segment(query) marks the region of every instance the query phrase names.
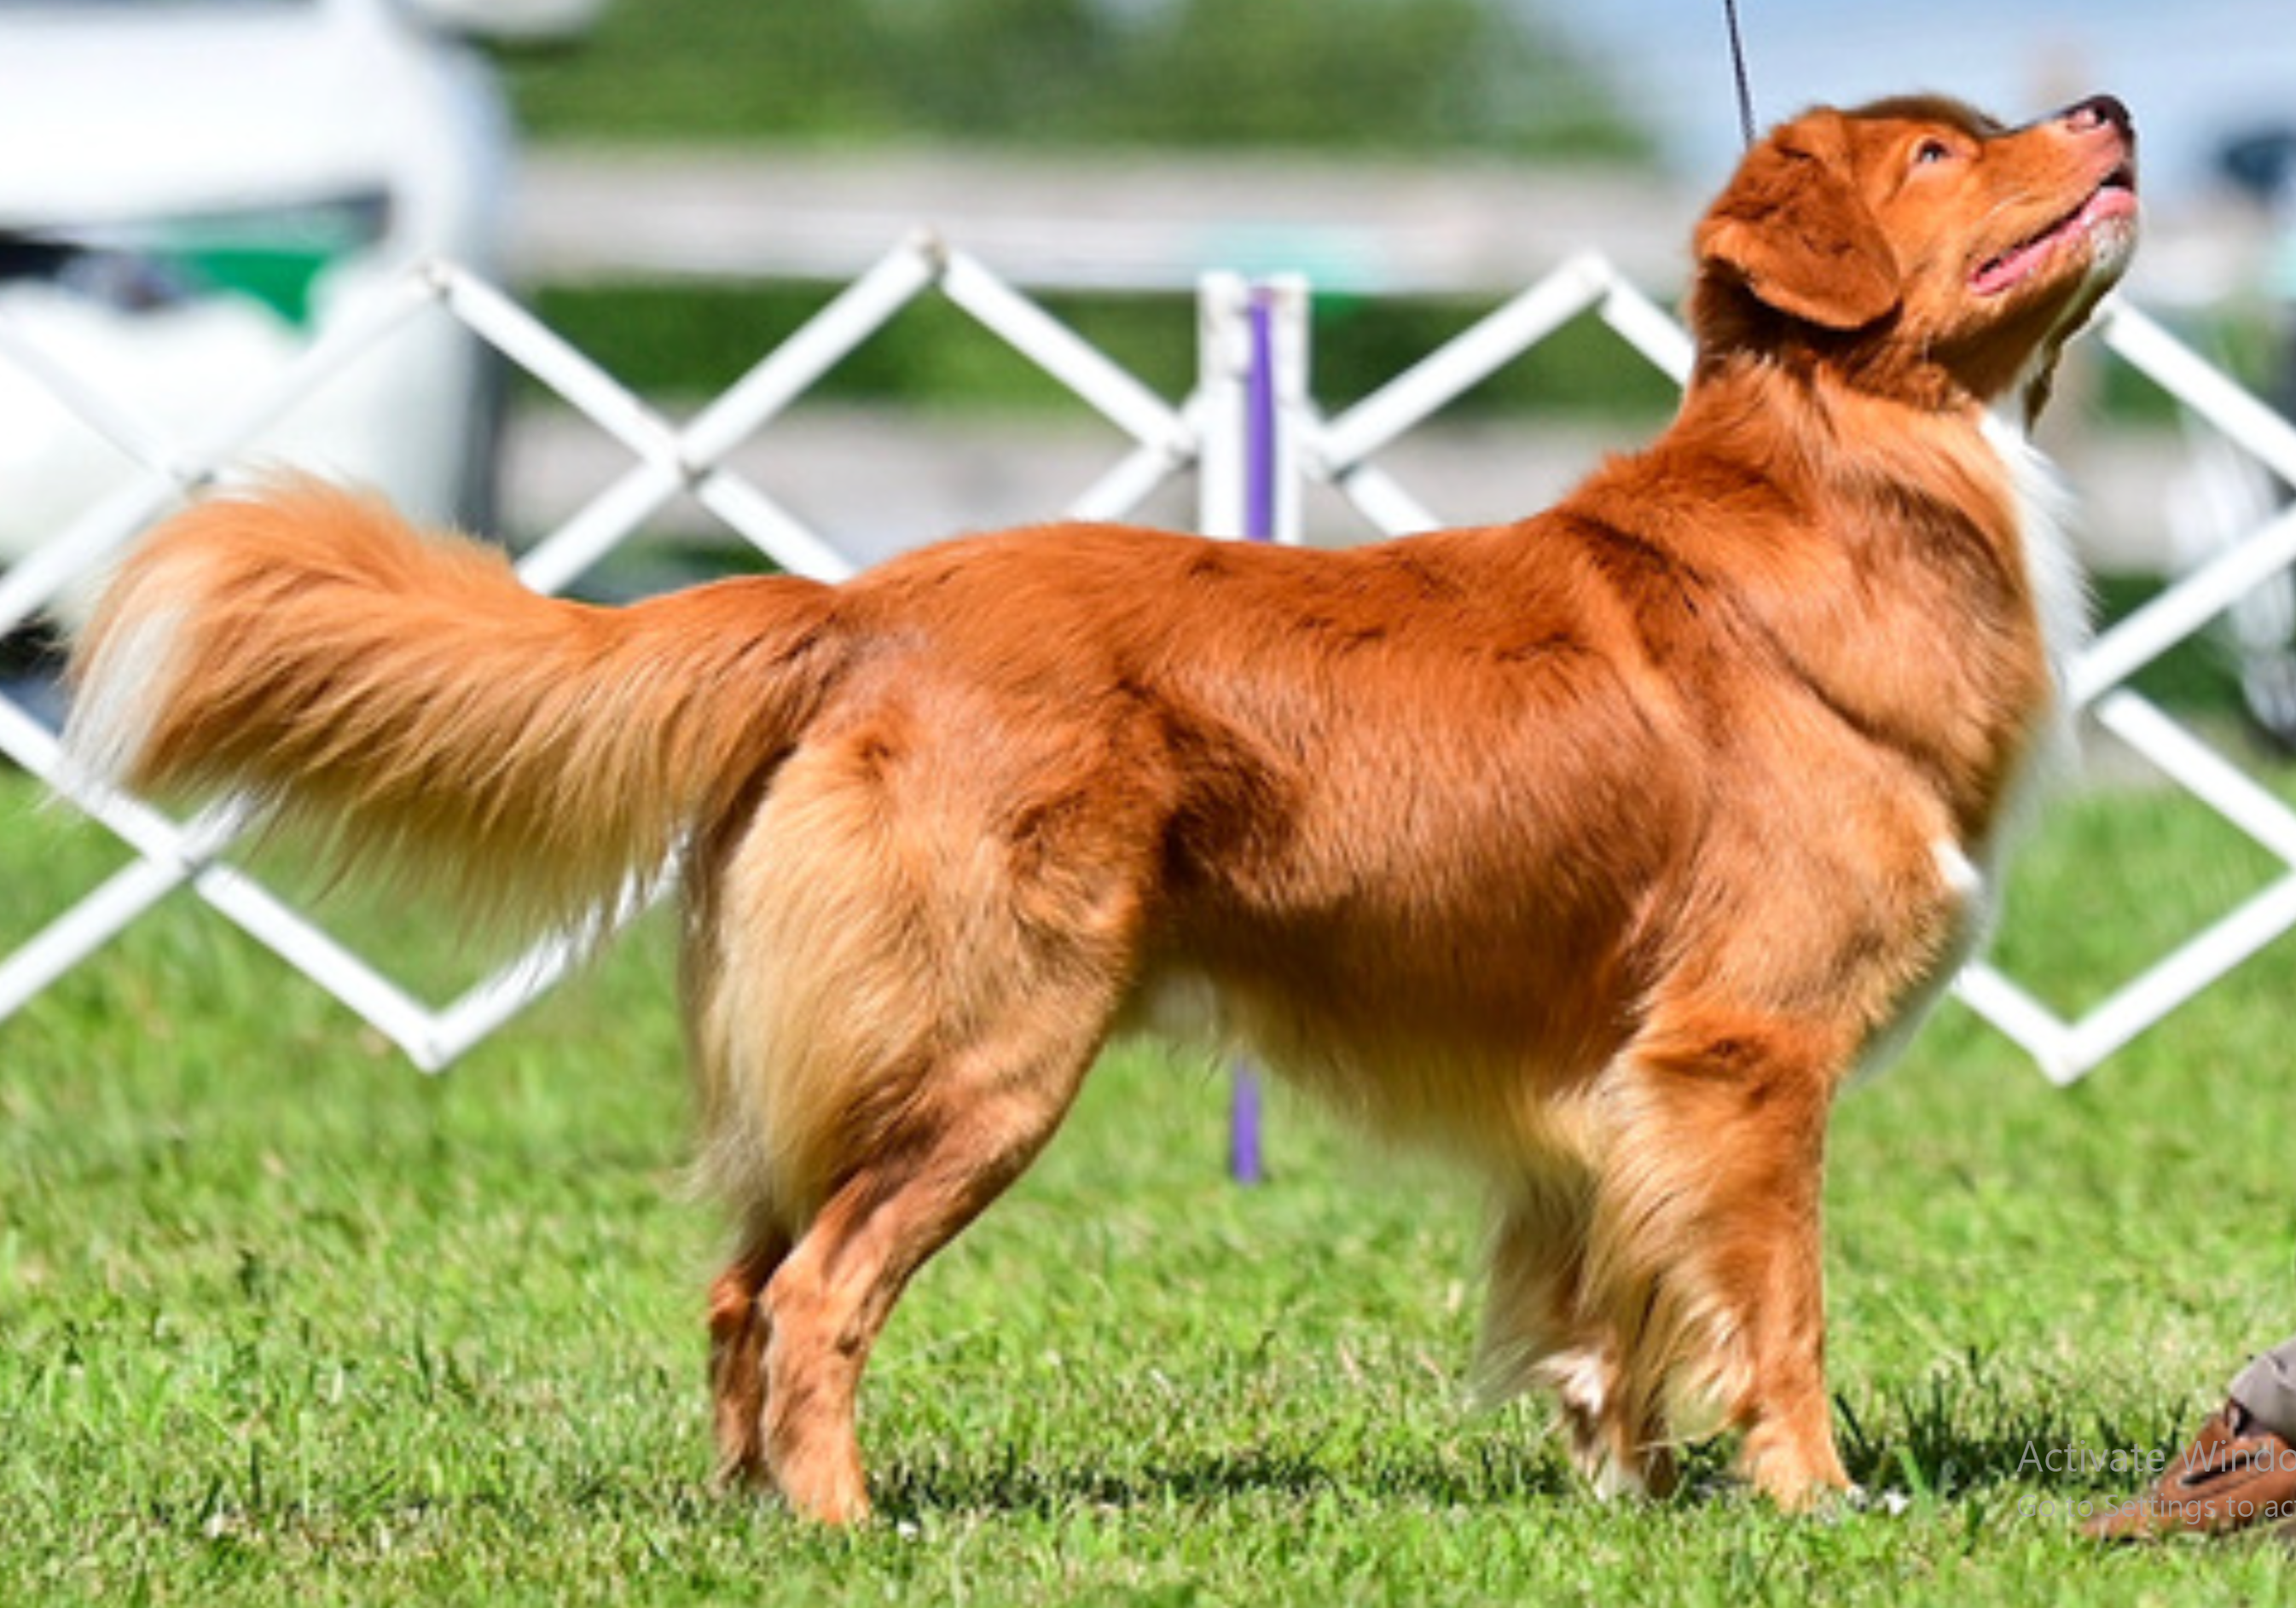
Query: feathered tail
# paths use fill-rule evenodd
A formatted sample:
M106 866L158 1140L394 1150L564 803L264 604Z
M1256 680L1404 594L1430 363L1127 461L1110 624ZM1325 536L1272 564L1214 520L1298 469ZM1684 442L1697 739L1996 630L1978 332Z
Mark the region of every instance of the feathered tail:
M520 935L601 920L630 880L659 868L685 836L730 809L793 742L836 671L830 590L791 577L732 580L614 610L545 598L524 587L498 552L463 538L417 532L381 502L305 479L201 504L167 523L134 553L107 590L74 652L68 747L86 775L144 791L241 791L283 820L317 827L342 865L373 859L434 882L471 915Z

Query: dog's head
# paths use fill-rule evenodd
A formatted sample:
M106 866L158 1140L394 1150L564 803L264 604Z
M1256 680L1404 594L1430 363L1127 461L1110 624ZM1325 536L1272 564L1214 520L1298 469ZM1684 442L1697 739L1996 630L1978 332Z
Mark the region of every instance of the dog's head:
M1705 361L1743 350L1816 354L1874 384L1938 402L1959 393L1986 403L2021 389L2038 408L2056 350L2125 270L2136 241L2135 133L2128 109L2111 96L2098 96L2012 129L1964 104L1939 97L1898 98L1849 111L1818 108L1780 127L1750 152L1696 231L1692 320Z

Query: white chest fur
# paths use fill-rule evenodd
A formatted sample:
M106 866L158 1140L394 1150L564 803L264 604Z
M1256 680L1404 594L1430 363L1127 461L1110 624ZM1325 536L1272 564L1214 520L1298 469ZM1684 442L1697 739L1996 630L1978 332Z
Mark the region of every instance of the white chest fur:
M1978 857L1988 860L2029 814L2042 783L2069 767L2073 755L2074 710L2070 701L2070 669L2089 637L2089 595L2070 537L2071 496L2054 467L2032 443L2021 425L1997 413L1987 415L1984 434L2002 459L2014 493L2023 562L2038 616L2053 693L2049 708L2042 713L2026 763L2013 783L2001 815Z
M1988 414L1983 432L2003 461L2014 491L2027 580L2036 601L2054 682L2060 696L2054 718L2069 726L2070 710L2062 702L2071 662L2085 646L2089 635L2089 595L2070 534L2072 505L2070 492L2048 459L2035 447L2021 425L1998 413Z

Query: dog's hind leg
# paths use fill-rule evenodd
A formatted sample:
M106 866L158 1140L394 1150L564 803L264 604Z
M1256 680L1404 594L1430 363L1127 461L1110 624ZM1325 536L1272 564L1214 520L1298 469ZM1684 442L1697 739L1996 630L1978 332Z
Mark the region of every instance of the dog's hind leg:
M700 975L689 985L704 1087L710 1171L748 1223L778 1226L787 1238L755 1237L720 1285L718 1401L734 1462L759 1464L798 1512L834 1522L860 1519L868 1508L853 1417L868 1351L909 1277L1033 1161L1070 1104L1128 985L1143 915L1141 858L1160 839L1119 817L1140 792L1133 774L1053 773L1064 785L1040 804L1044 764L1001 775L983 755L1012 756L1021 740L954 755L898 711L858 721L790 758L742 841L728 849L701 914L707 929L689 950ZM763 1345L754 1386L747 1359Z
M793 1239L774 1199L753 1136L745 1131L746 1105L740 1096L734 1042L729 1038L722 879L747 823L741 815L731 815L690 848L681 980L690 1055L712 1144L702 1164L742 1213L742 1232L735 1252L710 1286L708 1301L709 1373L718 1459L716 1481L722 1488L757 1482L766 1477L762 1433L767 1319L761 1298L767 1282L790 1251ZM753 816L758 800L745 803Z
M1603 1313L1620 1363L1614 1398L1604 1404L1608 1434L1629 1445L1661 1423L1684 1432L1689 1413L1719 1407L1721 1425L1744 1432L1740 1466L1756 1488L1783 1506L1795 1509L1849 1483L1834 1448L1824 1366L1820 1218L1824 1120L1846 1053L1831 1031L1752 1015L1707 1012L1649 1030L1610 1073L1610 1113L1585 1281L1587 1306Z
M762 1298L767 1283L791 1249L789 1236L776 1225L751 1229L740 1251L712 1284L709 1304L709 1366L718 1456L718 1481L724 1486L750 1481L764 1477L763 1415L765 1400L764 1358L770 1329Z
M764 1303L770 1320L764 1430L766 1457L776 1483L795 1511L831 1522L865 1517L868 1505L854 1422L859 1382L870 1350L911 1276L1016 1179L1038 1153L1074 1098L1097 1043L1095 1038L1005 1046L958 1058L972 1064L935 1072L932 1087L862 1155L851 1159L832 1196L767 1284Z

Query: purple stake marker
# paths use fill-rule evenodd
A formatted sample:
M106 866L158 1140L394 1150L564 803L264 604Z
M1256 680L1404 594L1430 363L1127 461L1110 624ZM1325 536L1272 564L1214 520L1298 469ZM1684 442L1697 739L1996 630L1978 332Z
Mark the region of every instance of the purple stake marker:
M1248 541L1272 541L1275 532L1275 465L1276 398L1273 355L1273 292L1263 285L1251 290L1248 310L1250 343L1245 415L1245 484L1243 536ZM1258 1077L1248 1064L1239 1063L1233 1070L1229 1160L1232 1177L1238 1183L1253 1185L1264 1180L1261 1139L1261 1093Z
M1250 354L1247 380L1244 537L1266 543L1275 536L1275 437L1277 426L1276 391L1274 369L1273 291L1264 285L1252 288L1249 309Z

